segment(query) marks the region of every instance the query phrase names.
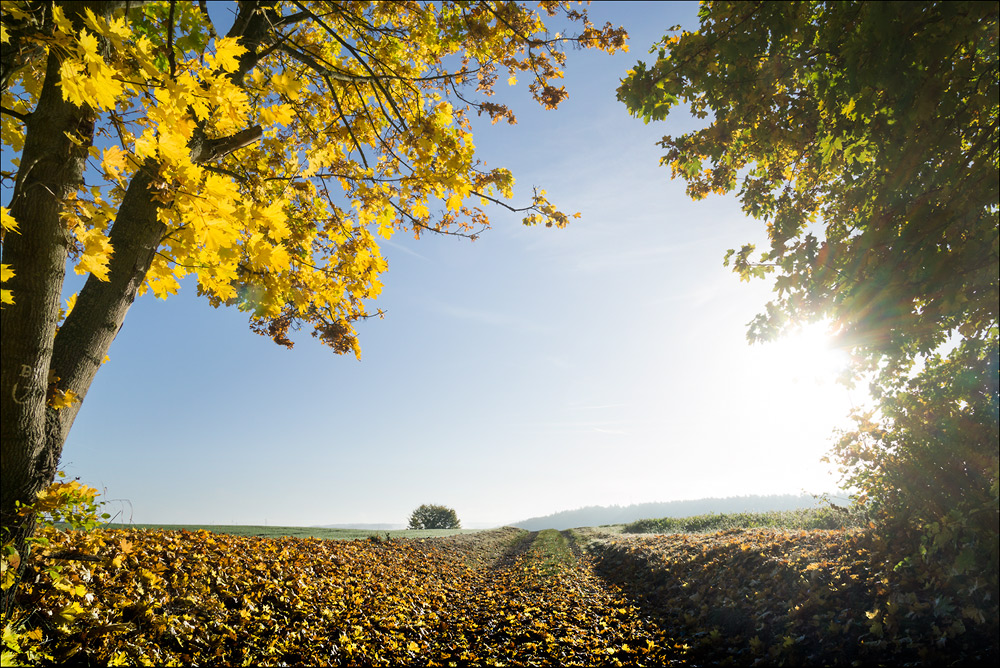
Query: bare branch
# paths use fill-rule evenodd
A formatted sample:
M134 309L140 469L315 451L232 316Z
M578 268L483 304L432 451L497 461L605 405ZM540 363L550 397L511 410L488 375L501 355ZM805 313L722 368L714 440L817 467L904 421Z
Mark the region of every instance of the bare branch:
M198 157L197 162L201 163L216 160L247 146L261 138L263 134L262 126L257 125L230 136L207 141L202 151L202 155Z
M332 37L345 48L352 53L359 64L367 70L372 78L371 83L386 96L387 101L405 128L406 124L405 118L399 110L393 98L382 84L379 76L357 50L350 43L346 41L330 26L320 18L312 13L312 18ZM299 7L302 11L309 11L297 0L293 0L294 4Z
M214 39L219 39L209 13L206 0L199 0L198 5L210 35Z
M0 106L0 112L14 117L26 123L30 116L30 113L26 113L18 112L9 108Z
M176 4L176 0L170 0L169 6L167 40L166 48L170 67L170 74L172 80L176 75L176 60L173 46L174 38L174 20Z

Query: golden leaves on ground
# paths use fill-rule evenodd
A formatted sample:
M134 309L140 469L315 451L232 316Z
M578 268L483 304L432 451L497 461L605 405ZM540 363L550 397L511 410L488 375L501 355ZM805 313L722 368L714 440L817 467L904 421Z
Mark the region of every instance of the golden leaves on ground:
M501 558L506 544L525 532L507 529L453 539L374 541L327 541L312 539L272 539L186 532L100 531L48 535L52 543L32 562L36 567L58 557L88 555L100 561L66 561L64 580L57 589L25 580L18 602L34 611L44 636L39 649L59 661L72 656L108 664L169 663L282 664L314 665L426 663L437 666L457 662L569 665L666 663L675 652L620 594L593 574L586 562L544 570L530 551Z
M950 663L981 663L985 657L997 655L997 601L985 575L980 578L984 591L963 593L968 613L942 605L935 609L935 601L949 600L945 592L924 588L919 573L930 566L913 569L885 561L880 537L867 530L785 531L766 529L736 529L710 534L683 534L625 537L593 544L598 572L619 584L670 635L689 646L688 659L699 664L732 663L743 665L810 665L895 664L931 665L945 659ZM966 625L959 629L954 625L964 620Z
M880 566L878 540L866 531L730 530L709 535L625 536L590 538L589 554L580 555L571 532L531 534L510 528L446 538L342 541L234 536L203 532L118 530L46 534L49 546L32 557L18 600L22 609L35 611L14 640L24 649L60 662L72 656L103 664L351 665L356 664L511 665L851 665L855 663L931 663L943 657L979 662L996 655L996 599L988 591L970 592L963 606L951 609L898 571ZM57 581L31 576L54 563L65 564ZM885 597L887 587L899 595Z

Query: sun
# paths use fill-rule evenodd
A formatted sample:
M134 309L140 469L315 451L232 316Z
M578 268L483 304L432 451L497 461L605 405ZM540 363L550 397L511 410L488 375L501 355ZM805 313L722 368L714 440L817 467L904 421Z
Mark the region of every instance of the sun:
M847 351L837 346L828 322L823 321L800 326L775 341L765 344L772 358L776 375L796 383L809 383L817 385L835 384L849 366L849 356Z
M748 402L760 407L747 440L759 443L757 452L766 465L753 469L754 483L761 489L788 490L793 487L815 491L836 489L837 479L834 466L821 460L829 453L836 430L851 428L850 418L858 393L838 382L849 364L849 356L846 351L837 347L829 323L820 322L797 327L777 340L752 345L747 352L747 371L753 374L753 391L757 396L748 398ZM751 471L752 461L745 468Z

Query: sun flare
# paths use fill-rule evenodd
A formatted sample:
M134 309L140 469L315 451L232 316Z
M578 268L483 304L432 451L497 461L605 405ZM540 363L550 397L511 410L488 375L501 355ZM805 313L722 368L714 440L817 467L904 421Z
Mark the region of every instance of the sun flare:
M796 383L806 382L818 385L827 385L836 384L838 379L848 367L849 357L847 351L837 346L834 338L830 333L829 322L818 322L805 325L773 342L765 344L773 358L775 374Z

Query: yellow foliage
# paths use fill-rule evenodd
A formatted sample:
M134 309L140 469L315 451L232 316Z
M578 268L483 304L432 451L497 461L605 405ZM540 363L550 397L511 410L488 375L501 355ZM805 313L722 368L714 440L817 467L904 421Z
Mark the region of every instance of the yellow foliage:
M513 4L503 6L361 2L345 10L337 4L280 2L268 9L269 33L250 60L245 44L210 31L197 3L148 3L103 13L55 4L47 29L20 36L22 48L58 49L62 98L97 114L93 136L73 136L89 150L106 183L91 192L84 188L66 198L63 219L75 238L76 271L107 280L112 249L107 237L130 183L142 169L153 178L148 190L166 230L141 289L162 298L175 293L184 274L196 273L199 287L213 305L233 304L251 314L251 328L288 346L287 330L308 322L319 339L339 352L359 352L353 323L369 315L365 302L378 296L386 264L375 242L405 228L416 236L428 231L473 237L490 224L482 205L512 196L513 176L505 169L486 170L476 154L469 123L471 112L515 122L511 109L455 90L467 85L483 98L492 97L495 81L525 73L531 95L543 106L554 107L566 94L549 83L562 77L563 45L572 44L611 52L624 47L625 30L592 26L585 12L550 3L539 9ZM18 114L32 113L45 75L44 60L16 70L2 104ZM529 221L562 227L569 218L541 197L529 205ZM4 150L23 147L23 125L16 116L2 115ZM560 15L581 27L579 36L549 32L542 17ZM27 21L31 14L15 2L4 3L4 15ZM16 230L16 225L4 209L3 230Z
M5 234L7 231L18 232L18 226L17 222L10 213L9 209L5 207L0 207L0 226Z
M99 229L88 229L82 225L78 225L73 230L76 238L83 248L83 252L75 269L77 274L92 273L102 281L108 281L109 263L112 251L108 237Z
M0 264L0 282L5 282L14 277L15 274L8 264ZM9 304L14 303L11 291L7 289L0 289L0 303Z

